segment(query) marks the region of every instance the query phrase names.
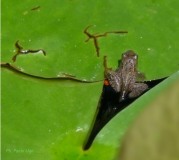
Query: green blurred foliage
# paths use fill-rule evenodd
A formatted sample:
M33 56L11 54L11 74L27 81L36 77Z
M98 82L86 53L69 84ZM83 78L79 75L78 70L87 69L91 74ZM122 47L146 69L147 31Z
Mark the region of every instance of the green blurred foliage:
M179 151L179 139L178 135L179 125L178 126L179 118L178 116L179 112L178 107L179 101L178 96L179 98L179 71L169 78L163 83L148 94L148 98L149 97L159 91L160 94L155 97L138 117L134 123L125 136L122 144L121 153L118 159L121 160L132 160L130 159L137 160L154 160L159 159L166 160L170 159L173 160L177 160L179 156L178 149Z

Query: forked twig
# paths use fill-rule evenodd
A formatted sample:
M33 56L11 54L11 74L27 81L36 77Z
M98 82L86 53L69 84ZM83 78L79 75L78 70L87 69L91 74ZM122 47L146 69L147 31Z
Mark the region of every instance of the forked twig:
M15 45L16 49L16 53L12 58L13 62L15 62L17 58L17 56L21 54L36 53L41 51L44 55L45 56L46 56L46 52L42 49L33 50L31 49L24 50L23 48L19 43L19 41L16 41Z
M104 37L108 35L109 34L120 34L129 33L126 31L109 31L102 34L92 34L88 32L88 30L92 25L88 26L84 29L84 33L89 37L84 41L87 42L91 39L93 39L93 41L95 48L97 56L99 57L100 51L99 53L100 50L97 39L101 37Z

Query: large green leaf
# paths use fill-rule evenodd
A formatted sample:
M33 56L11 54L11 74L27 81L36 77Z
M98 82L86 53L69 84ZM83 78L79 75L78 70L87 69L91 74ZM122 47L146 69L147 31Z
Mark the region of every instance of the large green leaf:
M179 2L175 0L171 1L134 1L127 0L123 2L117 1L97 1L93 0L89 2L80 0L72 1L50 1L30 0L22 1L18 0L14 1L7 0L2 2L2 62L12 62L11 58L15 53L15 49L14 45L17 39L24 48L36 49L43 48L47 53L47 57L40 54L36 54L20 55L14 65L26 72L36 75L52 77L57 76L62 72L69 73L76 76L81 79L96 80L103 78L103 56L107 54L108 58L109 66L116 67L117 61L120 57L121 53L129 49L135 50L139 55L139 70L146 74L147 79L151 79L158 78L170 75L178 70L178 64L179 54L177 54L178 30L178 7ZM7 160L16 159L103 159L113 159L118 145L118 140L122 138L131 121L135 118L142 107L145 107L145 103L141 99L141 104L127 109L116 117L104 128L96 139L91 149L86 152L82 152L82 146L93 117L101 91L102 83L85 84L68 81L44 81L21 76L15 74L10 71L3 69L2 72L2 157ZM99 39L100 51L100 58L96 56L95 49L92 41L85 43L86 36L82 31L90 24L95 25L88 30L93 33L103 33L107 31L118 30L126 30L130 33L123 35L108 35L107 37ZM33 7L41 6L36 10L31 10Z
M155 96L157 92L161 93L154 98L154 100L149 103L143 112L137 118L134 123L125 136L122 146L121 152L118 159L123 160L144 160L142 159L149 160L153 160L160 159L167 160L169 159L174 160L178 160L179 154L178 152L179 148L179 139L178 135L179 125L178 126L179 118L178 116L179 112L178 107L179 101L178 96L179 98L179 72L172 76L163 83L157 87L146 96L150 97L154 94Z

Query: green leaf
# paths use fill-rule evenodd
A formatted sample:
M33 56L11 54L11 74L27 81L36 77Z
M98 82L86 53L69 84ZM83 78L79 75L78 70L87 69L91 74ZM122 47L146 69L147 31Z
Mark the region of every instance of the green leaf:
M2 57L1 62L12 62L12 57L15 53L15 49L14 45L17 40L26 49L44 49L47 53L47 57L40 54L35 54L19 55L14 65L25 72L35 75L53 77L57 76L61 73L68 73L76 76L77 78L91 80L98 80L103 78L103 56L107 54L109 66L115 68L122 53L129 49L136 51L139 55L139 71L146 73L147 79L159 78L170 75L178 70L178 61L179 57L178 50L178 1L156 1L152 0L147 2L137 0L133 2L129 0L124 1L99 1L93 0L89 2L80 0L72 1L55 1L27 0L23 2L19 0L13 1L2 1L2 48L1 53ZM2 69L2 157L7 160L16 159L64 159L99 159L106 160L114 157L119 141L125 133L131 122L137 115L140 111L141 107L131 105L132 110L129 108L117 115L99 134L90 150L86 152L82 151L82 145L89 129L101 93L102 83L85 84L68 81L45 81L23 77L5 69ZM107 36L99 39L100 53L100 57L98 58L92 41L86 42L87 37L82 31L89 25L95 25L89 29L90 33L102 33L109 31L127 30L130 33L121 35L113 34ZM30 10L38 6L37 10Z
M178 109L179 99L178 100L179 92L179 72L169 78L163 83L154 89L154 90L147 94L148 97L152 97L152 95L156 95L153 101L149 103L145 109L138 117L135 121L131 128L130 128L125 136L124 140L121 147L120 160L128 160L132 159L137 160L144 160L142 159L151 160L161 159L166 160L168 159L177 160L179 156L178 150L179 148L179 141L178 134L179 126L178 124L179 120L178 113L179 113Z

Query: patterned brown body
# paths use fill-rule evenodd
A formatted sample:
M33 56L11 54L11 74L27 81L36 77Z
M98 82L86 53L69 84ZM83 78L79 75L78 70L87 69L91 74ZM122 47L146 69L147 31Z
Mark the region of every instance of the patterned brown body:
M148 88L147 84L141 82L137 82L136 80L138 76L141 76L141 72L140 74L137 70L137 64L138 58L137 54L132 51L133 50L129 50L122 55L122 60L120 66L115 71L111 70L106 70L106 71L105 75L113 89L117 92L121 92L120 93L119 101L123 101L128 95L128 98L133 98L138 96Z

